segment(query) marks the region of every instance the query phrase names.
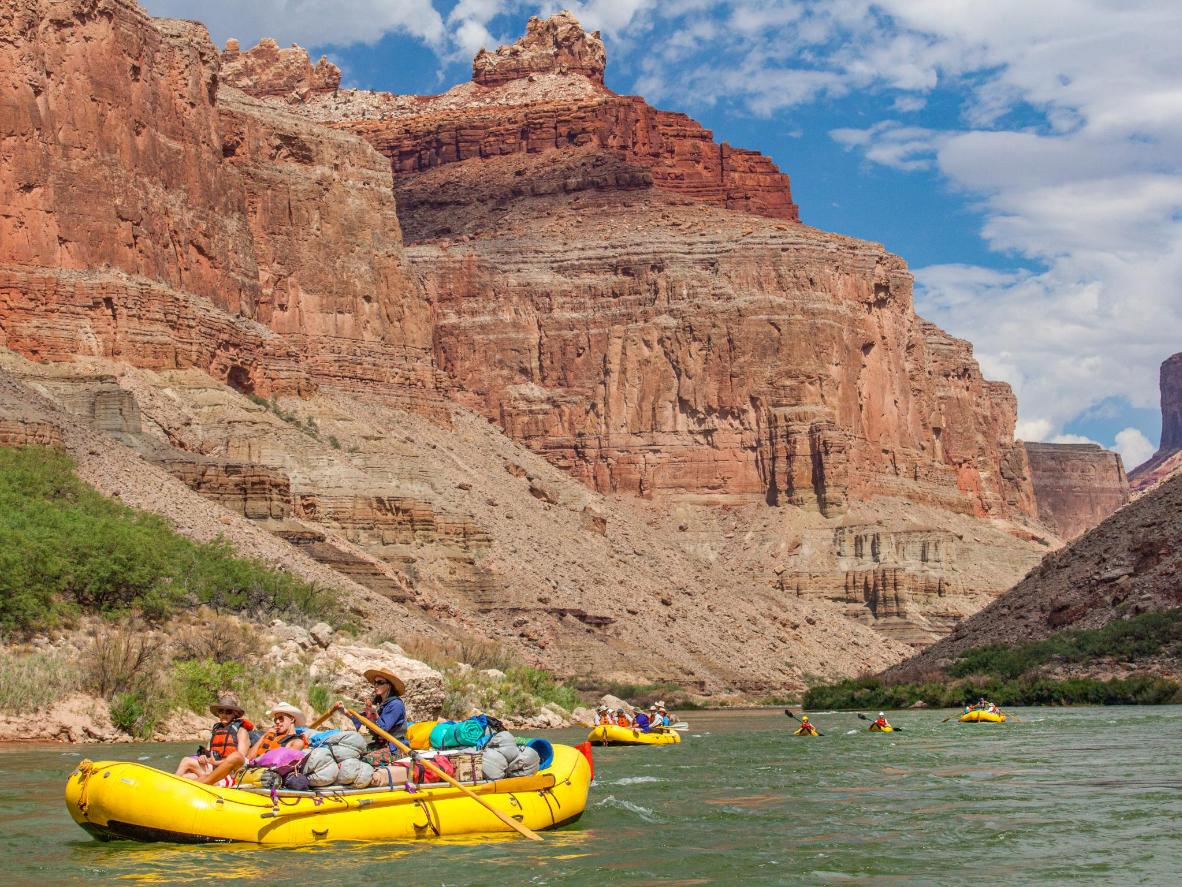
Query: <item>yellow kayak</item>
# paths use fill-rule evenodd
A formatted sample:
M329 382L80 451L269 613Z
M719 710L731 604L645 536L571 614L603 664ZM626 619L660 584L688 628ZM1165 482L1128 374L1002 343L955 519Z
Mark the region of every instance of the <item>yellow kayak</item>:
M481 804L446 783L424 785L415 793L377 789L346 790L316 798L311 792L282 792L275 807L268 791L206 786L138 763L83 761L66 782L65 800L72 818L98 840L125 839L190 843L248 842L262 844L306 844L337 840L384 841L502 832L511 830ZM559 827L576 821L584 811L592 773L589 761L577 748L554 744L554 761L538 774L466 786L491 805L536 831Z
M605 745L662 745L677 744L681 742L681 736L676 730L668 729L664 732L656 732L644 733L633 728L614 725L598 725L589 734L587 739L593 743Z
M818 733L811 731L804 730L803 728L798 728L792 735L799 736L815 736L819 735Z
M983 710L974 710L963 714L959 719L961 722L972 723L1006 723L1006 715L1000 712L996 713Z
M876 724L871 724L869 728L869 732L876 732L889 733L894 732L894 728L889 725L882 727Z

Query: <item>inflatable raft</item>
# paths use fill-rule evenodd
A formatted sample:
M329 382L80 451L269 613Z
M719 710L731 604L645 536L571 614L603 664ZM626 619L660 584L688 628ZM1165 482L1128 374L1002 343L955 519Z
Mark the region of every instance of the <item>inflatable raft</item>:
M793 736L818 736L819 734L815 732L804 730L803 728L799 728L793 732Z
M598 725L589 734L587 739L593 743L604 745L661 745L680 744L681 736L677 731L670 729L664 732L656 732L644 733L634 728L611 725Z
M875 732L890 733L894 732L894 728L890 725L882 727L876 724L871 724L869 728L869 732Z
M974 710L963 714L959 719L961 722L972 723L1006 723L1006 714L999 712L995 713L984 710Z
M189 843L247 842L261 844L307 844L338 840L377 841L420 839L512 831L481 804L446 783L423 785L414 793L389 788L311 792L279 792L276 805L267 789L220 788L200 784L138 763L83 761L66 782L65 800L72 818L98 840L124 839ZM536 831L556 828L574 822L583 813L592 776L590 760L577 748L555 744L552 763L536 775L469 784L468 788L490 804Z

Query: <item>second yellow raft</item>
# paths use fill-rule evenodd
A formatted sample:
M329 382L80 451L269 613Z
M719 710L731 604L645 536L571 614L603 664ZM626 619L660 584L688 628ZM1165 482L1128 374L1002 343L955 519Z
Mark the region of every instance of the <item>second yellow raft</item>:
M961 722L972 723L1006 723L1006 714L999 712L996 713L983 710L974 710L963 714L959 719Z
M645 733L633 728L614 725L598 725L589 734L587 739L593 743L604 745L664 745L677 744L681 742L681 735L676 731L668 728L666 732L653 732Z

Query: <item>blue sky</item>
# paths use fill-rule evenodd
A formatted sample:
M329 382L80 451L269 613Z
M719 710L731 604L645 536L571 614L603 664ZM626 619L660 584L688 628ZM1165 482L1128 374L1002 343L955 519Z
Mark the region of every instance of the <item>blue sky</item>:
M1129 468L1150 455L1158 440L1157 366L1182 346L1182 69L1175 44L1182 29L1182 4L1128 0L809 0L595 0L566 4L487 0L346 0L318 3L307 0L146 0L149 12L202 20L220 44L233 35L247 46L265 35L327 55L342 67L348 87L434 94L468 78L474 50L517 39L529 15L571 8L589 28L602 28L608 51L607 85L619 92L642 94L658 107L687 111L731 144L767 152L788 174L805 223L883 243L908 261L916 276L919 313L973 343L985 373L1012 383L1020 400L1019 437L1047 440L1093 440L1121 451Z

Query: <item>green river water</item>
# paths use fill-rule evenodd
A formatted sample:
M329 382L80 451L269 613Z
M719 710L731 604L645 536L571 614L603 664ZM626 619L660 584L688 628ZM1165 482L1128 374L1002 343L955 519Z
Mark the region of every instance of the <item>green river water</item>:
M0 884L41 886L66 883L197 884L271 882L428 885L781 884L1182 884L1182 775L1178 752L1182 729L1182 707L1015 709L1022 721L999 726L940 723L950 712L904 712L891 715L904 733L869 735L853 713L815 715L825 738L792 738L791 723L780 711L688 713L691 728L680 747L595 749L596 779L584 818L566 830L544 833L544 845L513 839L473 842L367 845L334 844L297 848L214 845L203 847L94 842L71 821L61 800L65 779L81 757L131 759L171 769L185 745L0 748ZM546 733L553 740L581 742L585 730Z

